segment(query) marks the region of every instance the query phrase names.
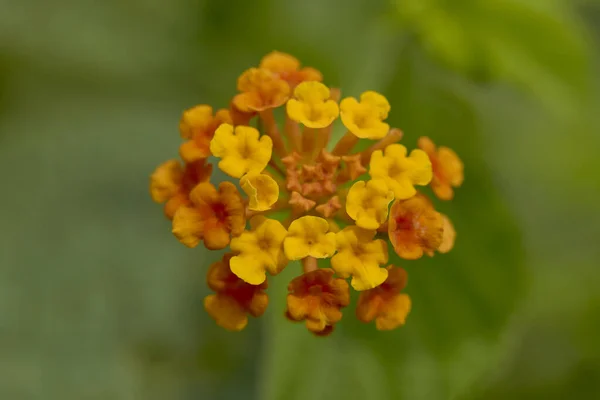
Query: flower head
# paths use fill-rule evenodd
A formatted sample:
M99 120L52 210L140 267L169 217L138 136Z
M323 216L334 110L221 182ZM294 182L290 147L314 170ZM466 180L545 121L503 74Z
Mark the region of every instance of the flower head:
M293 221L288 228L288 234L284 241L284 250L287 257L291 260L298 260L306 257L323 258L327 258L335 253L335 233L329 232L329 225L326 219L312 216L304 216Z
M274 51L264 56L259 65L260 68L268 70L289 84L291 88L293 88L302 82L309 81L322 81L323 78L321 73L316 69L308 67L300 68L300 62L294 57L288 54L276 51Z
M196 247L202 239L207 249L222 249L229 245L231 236L239 236L245 228L245 212L243 203L237 188L231 182L221 182L218 189L209 183L200 183L191 191L190 196L191 205L179 208L173 219L173 234L184 244L189 247Z
M266 281L259 285L250 285L239 278L231 272L230 267L231 254L225 254L221 260L212 264L207 275L207 282L209 287L217 293L206 296L204 300L204 306L206 310L219 326L231 331L239 331L245 328L248 322L248 314L257 317L262 316L268 305L268 296L264 291L267 287Z
M355 183L350 190L346 202L346 211L351 218L356 221L356 225L365 229L377 229L387 220L389 203L394 199L394 194L387 186L384 180L369 180L368 182L360 181Z
M431 181L432 175L431 164L426 153L421 150L413 150L407 158L407 149L403 145L397 144L393 144L386 147L384 153L380 150L373 152L370 162L369 173L373 179L383 179L386 184L394 193L396 199L406 199L414 196L417 192L413 185L426 185Z
M432 165L433 177L431 181L431 187L438 198L442 200L451 200L454 195L453 187L458 187L462 185L464 178L464 167L462 162L455 152L447 147L441 146L437 149L432 140L427 137L421 137L418 142L418 147L427 153Z
M332 257L331 262L332 268L342 277L346 278L352 276L352 285L355 290L359 291L368 290L381 284L387 278L387 270L379 267L382 264L387 263L388 259L388 253L386 241L380 239L374 240L375 231L370 231L354 226L349 226L336 233L336 239L337 253Z
M342 121L346 128L356 136L360 138L375 139L381 139L387 134L390 128L388 124L383 122L387 117L390 110L390 106L386 98L380 94L373 91L367 91L362 94L359 101L353 97L344 98L340 104L341 116Z
M454 189L462 183L462 163L452 151L443 147L437 148L428 138L420 138L419 149L410 152L399 143L404 133L386 123L391 106L383 95L372 91L363 92L359 100L351 97L340 100L340 89L327 87L319 70L302 66L296 58L282 52L272 52L264 57L258 66L244 71L237 80L238 93L229 98L228 108L214 112L210 105L198 105L183 112L179 131L184 141L179 152L183 162L171 160L159 165L150 178L150 194L153 200L164 204L165 214L172 219L172 233L184 245L195 248L201 241L208 250L228 249L221 261L212 265L208 275L208 285L216 292L205 299L205 308L218 324L229 330L242 330L248 322L248 315L260 316L267 306L267 274L277 280L283 268L302 266L302 272L288 286L287 317L294 321L305 321L309 330L320 337L330 334L342 316L341 309L349 304L349 282L354 290L361 292L356 314L364 322L375 321L377 329L391 329L403 323L410 309L410 299L402 292L407 274L400 268L388 267L388 243L404 260L451 251L457 234L448 217L435 211L430 200L416 191L415 186L429 184L440 199L451 199ZM211 178L221 182L210 183L212 166L206 162L208 157L218 157L218 166L227 176L219 174ZM334 143L330 143L337 130L336 124L346 126L346 133ZM360 140L363 151L354 150Z
M350 300L348 284L345 280L333 277L334 271L330 269L318 269L302 275L292 280L288 286L287 307L286 315L293 321L306 321L306 327L315 334L327 334L331 332L335 323L339 322L342 317L341 309L349 305Z
M310 128L323 128L329 126L339 115L338 103L330 99L331 93L329 88L320 82L312 81L300 83L294 90L294 97L287 101L287 113L292 120L299 122Z
M361 292L356 309L357 318L363 322L368 323L375 320L377 330L392 330L404 324L407 316L411 308L411 301L409 296L401 292L406 285L407 279L407 274L404 269L397 267L389 266L387 269L388 273L387 278L380 286L363 292Z
M273 143L269 136L263 136L259 138L259 132L254 128L247 126L240 126L234 127L228 124L223 124L217 130L210 144L210 150L214 156L221 158L218 164L219 168L224 172L235 178L240 178L247 173L260 173L267 165L271 157Z
M439 247L442 242L443 236L443 220L442 215L434 210L430 202L423 196L418 195L407 200L396 200L391 208L388 229L389 238L397 254L402 258L410 260L419 258L425 253L431 255Z
M238 89L241 93L237 95L233 98L233 103L238 110L245 113L254 112L258 112L281 106L287 101L290 93L290 88L288 83L276 76L267 69L259 68L250 68L241 75L238 80Z
M280 222L272 219L268 219L263 216L258 215L251 218L250 223L253 229L244 232L238 237L232 239L230 246L232 250L238 254L231 259L231 269L233 273L246 282L255 285L263 283L266 279L266 271L273 275L277 274L287 265L288 261L283 251L283 242L287 232Z

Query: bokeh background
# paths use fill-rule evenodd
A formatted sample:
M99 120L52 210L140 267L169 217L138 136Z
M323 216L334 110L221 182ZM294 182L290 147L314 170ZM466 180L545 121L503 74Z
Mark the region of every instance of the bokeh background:
M592 0L168 0L0 0L0 398L8 400L153 399L585 399L600 398L600 157L600 80L599 76L600 2ZM290 268L270 285L271 305L266 317L251 321L245 332L234 334L220 330L202 309L206 266L219 255L184 248L171 236L169 223L148 196L148 177L158 163L175 156L179 142L177 127L181 110L202 102L224 107L235 91L236 76L273 49L289 52L324 72L327 84L342 87L344 95L355 95L366 89L382 91L392 103L391 123L403 129L409 147L423 134L455 149L466 163L466 181L453 202L438 206L454 220L459 235L456 247L450 254L403 265L410 273L408 290L414 305L405 328L383 334L353 321L352 312L331 338L316 338L282 318L286 282L297 272Z

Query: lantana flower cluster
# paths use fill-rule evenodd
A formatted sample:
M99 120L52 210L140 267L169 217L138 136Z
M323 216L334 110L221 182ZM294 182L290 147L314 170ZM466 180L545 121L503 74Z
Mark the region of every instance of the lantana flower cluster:
M410 151L400 142L404 133L386 123L391 107L384 95L368 90L357 97L341 97L341 90L325 86L321 72L313 68L302 67L296 58L280 52L272 52L264 57L258 66L244 71L237 81L237 93L226 108L216 110L204 103L184 111L179 126L182 142L179 148L180 160L174 159L159 165L151 177L150 190L153 200L164 205L164 213L172 222L172 233L184 245L192 248L201 245L210 250L227 250L221 260L210 266L207 275L208 286L215 293L205 297L204 306L217 324L228 330L240 331L248 324L248 316L259 317L268 307L268 281L298 260L298 275L288 284L286 315L291 321L304 321L310 331L319 336L330 334L342 317L342 309L350 305L350 288L360 293L355 310L356 317L365 323L374 322L378 330L391 330L403 325L411 308L411 299L403 291L407 282L407 272L398 266L388 264L390 250L406 261L448 252L453 248L456 233L448 217L436 211L430 199L416 188L428 185L440 200L450 200L463 180L463 164L455 153L447 147L437 147L428 137L420 137L417 149ZM215 183L212 162L231 179ZM346 132L336 143L330 143L335 128Z

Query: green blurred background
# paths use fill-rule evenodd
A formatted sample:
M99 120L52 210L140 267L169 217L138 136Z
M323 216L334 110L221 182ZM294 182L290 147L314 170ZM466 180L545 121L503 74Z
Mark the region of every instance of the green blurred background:
M600 2L591 0L253 0L105 0L0 0L0 361L0 399L268 399L600 399L600 211L600 57ZM466 181L453 202L437 205L454 220L459 235L453 252L429 260L399 263L409 271L413 309L406 326L394 332L379 332L354 320L352 308L333 337L318 339L282 317L286 282L298 271L289 268L271 284L269 313L236 335L219 329L202 308L206 266L220 255L184 248L171 236L169 224L148 195L148 177L157 164L176 155L179 140L176 126L182 109L201 102L224 107L234 92L236 75L273 49L293 53L306 64L321 69L329 86L341 86L346 96L370 89L382 91L392 103L391 123L405 130L405 142L412 146L421 134L457 150L466 164Z

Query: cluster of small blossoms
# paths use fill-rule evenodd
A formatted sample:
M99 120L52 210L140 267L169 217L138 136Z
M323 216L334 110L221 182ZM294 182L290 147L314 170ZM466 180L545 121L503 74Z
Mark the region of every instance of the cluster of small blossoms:
M258 67L246 70L237 81L237 93L226 108L215 111L209 105L198 105L183 112L179 128L183 140L179 152L182 161L170 160L160 165L151 176L150 190L153 200L164 205L165 215L172 220L172 232L179 241L190 248L202 244L209 250L228 249L222 259L211 266L207 276L208 287L215 292L204 299L205 310L225 329L239 331L248 324L248 315L259 317L268 306L267 277L279 274L292 261L301 260L302 268L288 286L286 317L293 321L304 321L308 329L317 335L328 335L342 318L342 309L350 304L350 286L360 293L356 307L356 318L366 323L374 321L378 330L389 330L403 325L411 307L410 297L402 292L407 282L407 272L398 266L388 265L388 242L400 258L410 260L450 251L454 244L455 231L448 217L436 211L430 199L414 187L428 185L440 200L450 200L463 179L463 165L455 153L447 147L437 147L429 138L420 137L417 149L410 152L400 143L402 132L385 123L391 108L385 97L373 91L363 92L359 98L347 97L340 101L340 90L324 86L321 73L313 68L301 67L298 60L284 53L272 52L263 58ZM211 183L211 158L218 159L217 167L233 180ZM330 145L333 127L339 117L346 132L338 142ZM360 141L361 151L355 150Z

